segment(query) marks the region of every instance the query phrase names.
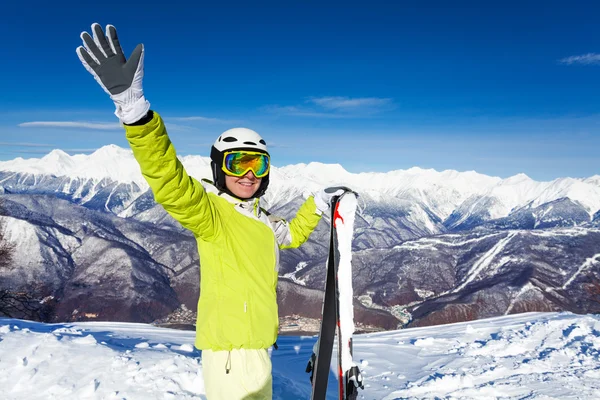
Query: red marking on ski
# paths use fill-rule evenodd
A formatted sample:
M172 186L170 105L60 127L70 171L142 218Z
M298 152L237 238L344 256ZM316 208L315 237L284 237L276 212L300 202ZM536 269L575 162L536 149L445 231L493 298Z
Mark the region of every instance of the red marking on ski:
M344 399L345 398L344 387L344 377L342 369L340 364L338 369L339 373L339 390L340 400Z
M344 220L343 218L339 213L338 208L339 210L339 203L340 202L336 203L336 206L334 214L334 227L338 228L337 227L337 221L338 217L344 224Z

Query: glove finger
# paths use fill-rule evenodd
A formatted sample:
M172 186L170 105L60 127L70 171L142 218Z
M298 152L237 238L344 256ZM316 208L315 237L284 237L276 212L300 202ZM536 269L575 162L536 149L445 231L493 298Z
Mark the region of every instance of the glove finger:
M109 56L114 55L113 51L108 42L102 28L98 23L94 23L92 26L94 36L94 40L98 47L103 52L104 56L108 58Z
M120 44L117 33L116 28L112 25L108 24L106 28L106 31L108 35L108 39L113 51L121 60L124 64L126 62L125 58L124 53Z
M93 70L99 67L99 64L92 58L88 52L83 46L79 46L76 50L77 53L79 58L86 68L87 69L91 68Z
M143 57L144 49L143 44L138 44L130 56L125 65L124 70L125 74L133 80L136 75L140 78L143 76Z
M96 63L101 64L100 60L102 60L106 58L99 49L97 45L92 38L87 32L82 32L80 36L83 41L85 46L89 53L95 61Z
M99 77L96 71L101 66L92 58L88 52L83 46L79 46L76 51L77 54L80 60L86 69L94 78L100 85L106 93L110 94L110 93L102 81Z

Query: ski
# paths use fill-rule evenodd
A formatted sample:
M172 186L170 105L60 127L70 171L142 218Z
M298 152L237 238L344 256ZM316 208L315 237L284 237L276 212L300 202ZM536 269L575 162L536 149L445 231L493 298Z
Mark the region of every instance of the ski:
M331 206L331 225L330 246L322 314L322 320L319 338L315 351L307 368L307 372L312 372L311 379L313 387L311 400L324 400L326 396L328 379L336 331L338 338L338 352L337 369L340 400L356 400L358 388L363 388L361 375L357 365L352 360L352 335L354 331L351 259L351 250L354 220L357 202L355 193L348 190L340 196L333 198Z
M322 310L322 318L320 332L316 350L313 354L314 360L311 371L307 368L307 372L313 372L311 376L312 384L312 400L325 400L327 389L329 373L336 329L337 314L336 305L337 305L336 298L335 256L334 247L335 242L334 235L335 233L332 227L330 235L330 239L329 254L327 264L325 286L325 291ZM337 199L332 200L332 222Z
M335 232L334 248L336 256L336 270L337 308L338 352L339 396L340 400L356 400L358 393L358 387L363 388L362 377L357 365L353 362L352 353L352 336L355 329L354 322L353 303L352 270L351 262L352 254L352 241L354 230L354 221L357 205L357 198L355 193L347 192L335 203L332 228Z

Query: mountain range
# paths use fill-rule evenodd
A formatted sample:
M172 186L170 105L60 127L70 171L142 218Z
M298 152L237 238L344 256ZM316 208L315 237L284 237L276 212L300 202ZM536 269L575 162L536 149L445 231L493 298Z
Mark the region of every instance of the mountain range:
M354 282L357 320L366 327L392 329L398 326L432 325L526 311L568 310L575 312L594 312L600 308L600 299L594 290L600 271L600 175L587 178L561 178L548 182L537 182L523 174L504 179L472 172L442 171L414 168L383 173L349 173L339 165L313 163L272 167L270 187L264 199L269 211L291 219L306 196L328 185L346 185L360 195L353 247ZM3 286L14 288L37 287L42 294L52 297L55 320L106 319L149 322L164 317L182 305L195 310L199 284L198 257L193 236L172 219L154 199L130 150L110 144L89 155L73 155L56 149L40 159L16 159L0 163L0 198L6 238L16 244L14 262L9 270L0 272ZM328 223L323 221L303 247L282 252L279 289L280 315L319 319L327 249ZM188 155L180 159L191 177L210 178L209 158Z

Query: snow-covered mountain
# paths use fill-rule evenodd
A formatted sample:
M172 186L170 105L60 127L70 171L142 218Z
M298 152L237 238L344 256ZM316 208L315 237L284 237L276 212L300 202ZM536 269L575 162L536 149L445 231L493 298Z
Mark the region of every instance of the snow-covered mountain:
M365 203L365 213L370 216L370 210L375 209L385 215L387 211L402 215L408 233L413 228L412 236L440 233L448 229L471 227L480 222L507 217L513 210L529 205L536 207L565 197L581 205L591 218L600 208L600 175L584 179L562 178L549 182L537 182L522 174L505 179L483 175L475 172L439 171L414 168L383 173L349 173L338 164L309 163L272 168L272 183L266 197L272 208L281 207L293 199L314 191L326 185L345 184L358 191ZM53 193L90 208L107 210L121 216L131 216L147 208L134 205L137 199L147 191L148 187L130 150L110 144L89 155L69 155L60 150L54 150L40 159L17 159L0 163L0 187L11 193ZM189 174L197 178L210 178L209 158L200 156L188 156L180 158Z
M592 223L590 223L594 226L600 226L600 211L599 211L593 216Z
M590 222L590 217L589 213L581 203L565 197L535 206L534 201L513 211L506 217L493 220L484 223L483 226L490 228L505 229L541 229L555 227L580 226Z
M198 268L188 268L191 264L196 265L198 259L193 237L134 220L127 220L110 214L88 209L51 195L3 195L1 207L5 240L16 244L11 268L2 272L2 286L22 290L34 288L45 296L56 297L58 301L54 309L55 320L79 320L79 313L102 318L136 321L151 321L170 312L189 297L193 298L197 291L186 294L190 280L198 282Z
M338 165L311 163L272 168L272 182L266 198L270 211L291 219L306 196L324 186L342 184L359 191L361 210L356 218L354 244L356 268L355 285L359 323L388 328L407 323L422 325L458 321L520 311L568 310L582 313L596 310L597 305L586 288L600 278L600 175L584 179L563 178L550 182L536 182L522 174L504 180L472 172L422 170L418 168L384 173L351 174ZM55 313L58 320L80 320L92 316L146 322L162 317L182 304L194 310L198 292L198 257L193 238L156 203L130 150L108 145L92 154L71 156L57 149L41 159L0 161L0 200L4 206L0 216L10 240L17 244L13 269L2 272L2 284L14 287L32 286L56 299ZM321 223L304 247L282 252L280 303L281 315L319 318L320 302L317 290L322 290L329 224ZM197 178L210 178L209 158L189 155L181 159L189 174Z

